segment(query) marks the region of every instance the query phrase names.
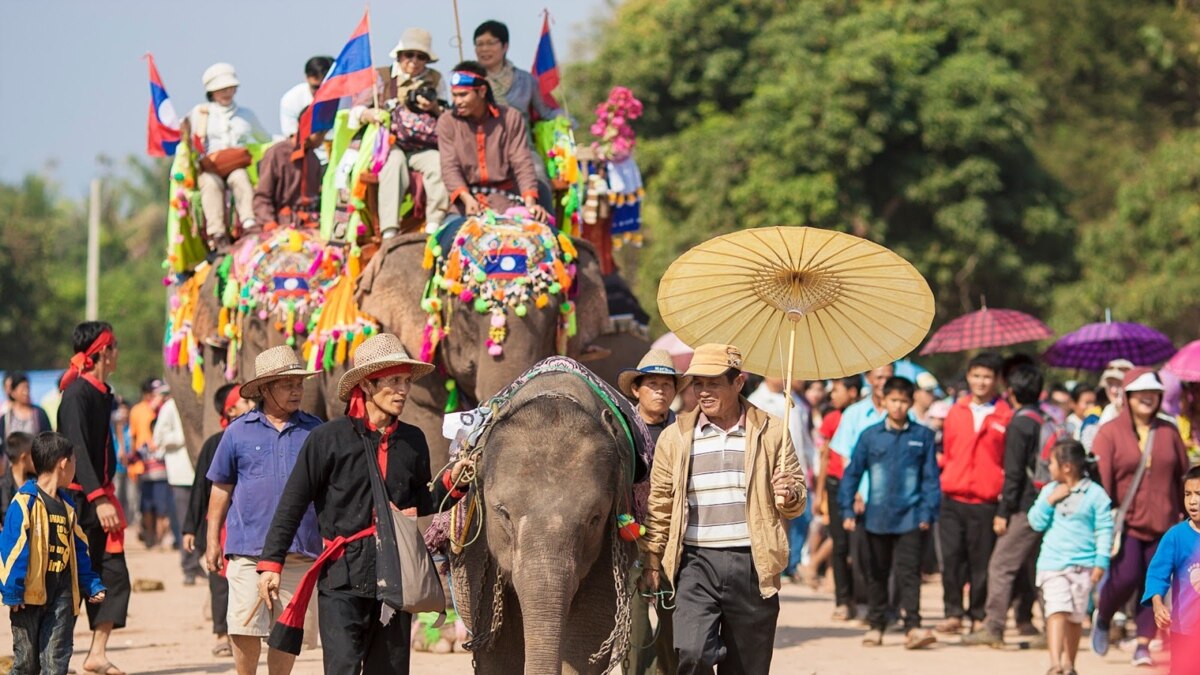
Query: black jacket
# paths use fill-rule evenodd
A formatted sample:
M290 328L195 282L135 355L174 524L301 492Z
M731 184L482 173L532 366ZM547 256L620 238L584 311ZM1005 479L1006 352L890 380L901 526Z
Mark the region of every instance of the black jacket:
M1029 472L1034 471L1041 451L1039 446L1041 427L1038 421L1023 411L1034 411L1041 419L1046 415L1035 405L1025 405L1014 412L1005 432L1004 473L1004 481L997 512L998 516L1007 518L1015 513L1026 513L1037 498L1037 491L1029 477Z
M196 478L191 488L187 512L181 524L181 533L196 535L196 549L203 551L206 547L207 514L212 481L207 478L207 474L224 431L209 436L203 445L196 462L195 472Z
M114 398L110 387L103 393L83 376L74 380L63 393L58 412L58 432L67 437L73 444L77 460L75 483L79 485L88 501L93 501L100 495L103 487L110 484L115 473L116 461L111 432L111 418Z
M381 432L368 430L361 421L343 417L324 424L310 432L301 449L268 532L260 560L281 564L308 505L312 503L315 507L320 535L326 540L352 535L372 525L372 501L368 459L374 462L381 438ZM429 452L425 437L419 428L400 422L388 443L386 486L390 500L399 510L415 506L421 516L434 513L445 499L447 506L451 503L440 477L431 490L427 487L431 479ZM318 579L318 589L342 591L365 597L375 597L377 580L375 569L375 540L369 537L347 544L345 556L325 566Z

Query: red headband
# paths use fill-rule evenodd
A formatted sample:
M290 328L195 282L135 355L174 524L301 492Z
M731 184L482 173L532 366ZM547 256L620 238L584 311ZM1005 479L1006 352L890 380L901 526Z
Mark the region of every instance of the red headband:
M365 402L366 396L360 385L356 384L352 390L350 399L348 403L347 415L352 418L365 420L367 415ZM399 364L367 374L363 379L368 380L376 380L393 375L402 374L411 374L412 366L408 364Z
M60 391L64 391L80 375L93 369L95 365L94 356L115 343L115 339L111 330L106 329L100 333L86 350L75 354L71 359L70 364L60 381L59 386Z
M240 385L235 385L226 396L222 406L222 418L220 422L222 429L226 428L229 423L228 415L231 409L237 406L241 399L241 390Z

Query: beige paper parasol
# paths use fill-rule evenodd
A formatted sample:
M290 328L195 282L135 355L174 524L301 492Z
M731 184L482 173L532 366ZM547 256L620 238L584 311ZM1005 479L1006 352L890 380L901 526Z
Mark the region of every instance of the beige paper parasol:
M810 227L780 226L744 230L719 236L690 249L673 262L659 284L658 307L664 322L689 346L712 342L733 344L742 350L744 370L763 375L781 375L791 379L823 379L853 375L895 361L912 351L926 337L934 315L934 298L926 280L908 261L881 245L852 235Z

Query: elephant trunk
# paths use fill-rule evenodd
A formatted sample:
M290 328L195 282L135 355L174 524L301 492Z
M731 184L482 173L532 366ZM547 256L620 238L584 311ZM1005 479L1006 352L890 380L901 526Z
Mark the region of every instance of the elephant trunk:
M567 617L577 584L574 574L574 570L548 555L546 560L529 561L514 572L513 584L519 599L524 627L525 657L525 675L562 675L563 642Z

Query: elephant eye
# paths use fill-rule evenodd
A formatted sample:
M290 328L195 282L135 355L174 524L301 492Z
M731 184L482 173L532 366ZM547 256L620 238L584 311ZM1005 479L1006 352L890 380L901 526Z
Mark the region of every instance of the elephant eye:
M498 513L503 516L506 521L512 520L510 514L506 507L503 504L497 503L493 505L493 509Z
M589 522L592 527L596 526L600 523L602 516L601 514L596 514L591 517Z

